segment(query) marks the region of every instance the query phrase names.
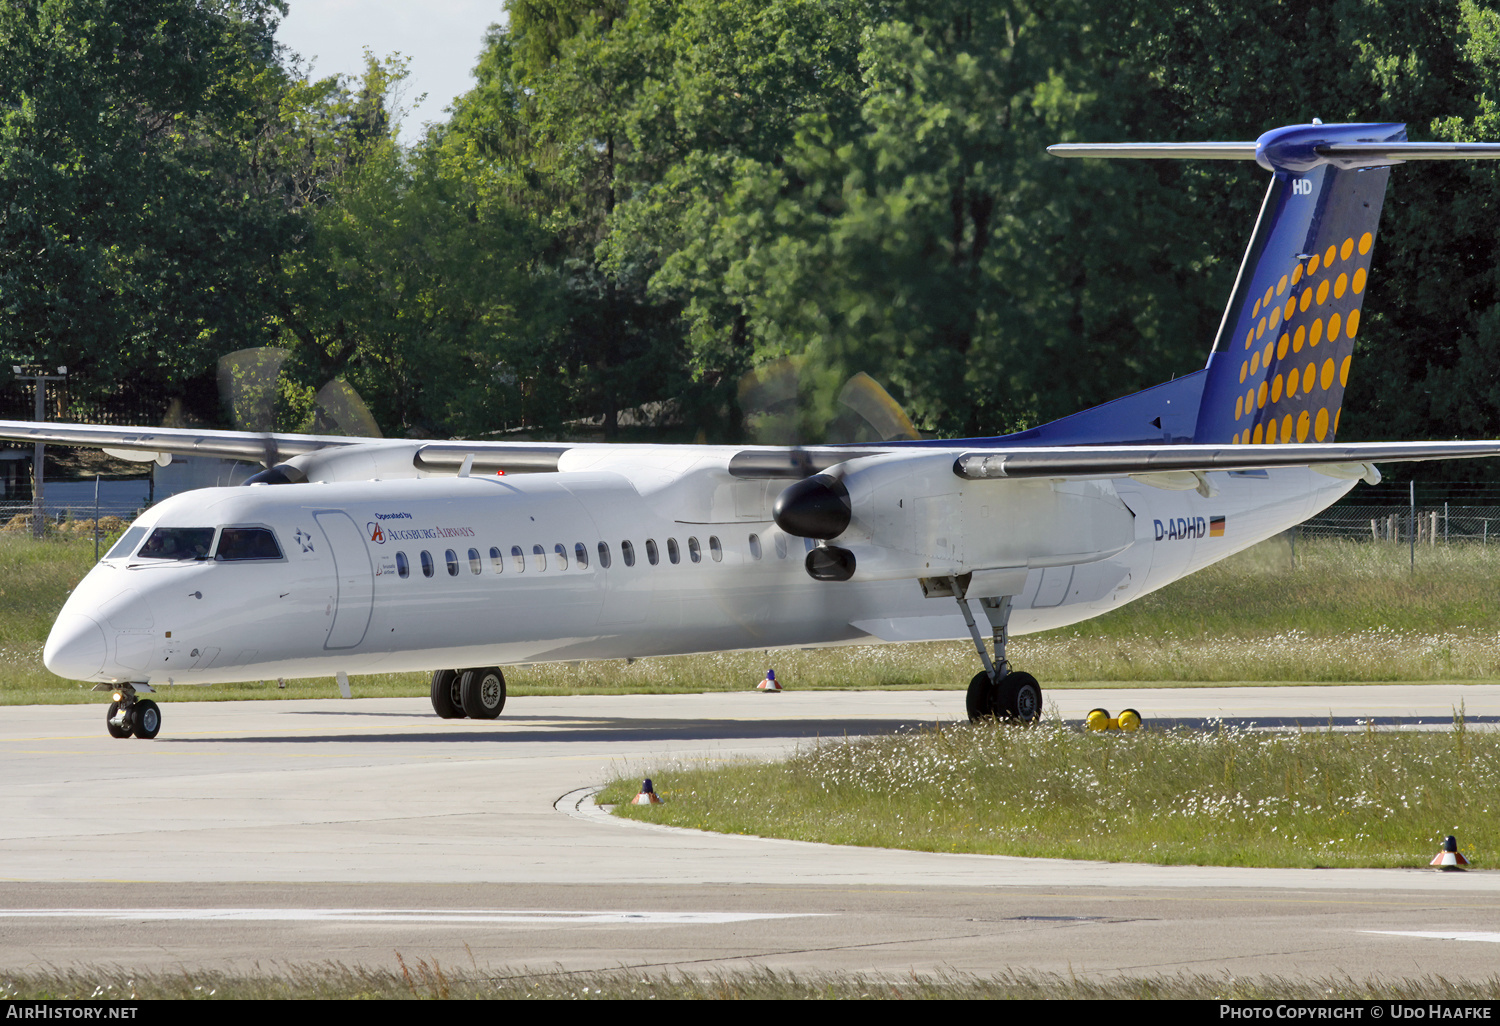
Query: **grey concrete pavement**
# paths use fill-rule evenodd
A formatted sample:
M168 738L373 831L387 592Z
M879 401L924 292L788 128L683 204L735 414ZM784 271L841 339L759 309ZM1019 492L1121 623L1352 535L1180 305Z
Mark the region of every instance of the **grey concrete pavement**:
M389 964L395 951L496 967L735 966L753 963L799 969L956 969L983 973L1007 966L1095 972L1433 973L1489 976L1500 948L1500 874L1158 867L858 849L670 830L604 818L579 807L576 793L617 774L647 775L669 761L771 757L823 738L954 719L963 701L957 692L794 692L513 699L498 722L438 721L423 700L388 699L203 703L164 700L163 734L152 742L108 738L101 706L10 707L0 719L0 764L7 782L0 814L0 967L75 962L232 965L326 958ZM1048 699L1073 720L1094 706L1137 707L1149 718L1256 720L1449 722L1460 701L1476 726L1500 716L1500 685L1048 691ZM1446 931L1463 935L1453 942L1408 935Z

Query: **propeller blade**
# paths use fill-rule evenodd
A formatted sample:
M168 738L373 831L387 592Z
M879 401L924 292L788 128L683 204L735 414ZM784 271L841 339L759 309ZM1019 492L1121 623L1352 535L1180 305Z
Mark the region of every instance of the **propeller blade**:
M838 396L838 403L858 416L875 434L874 439L854 437L840 440L857 441L875 440L879 441L918 440L921 436L903 409L876 380L861 370L847 380Z
M279 462L279 451L272 433L275 426L275 410L281 366L290 356L290 350L277 347L255 347L234 352L221 357L218 364L218 381L221 401L227 409L231 422L237 430L261 434L263 449L262 463L268 469Z
M323 386L316 396L314 420L312 433L374 438L379 438L383 435L363 399L354 388L342 379L336 379Z

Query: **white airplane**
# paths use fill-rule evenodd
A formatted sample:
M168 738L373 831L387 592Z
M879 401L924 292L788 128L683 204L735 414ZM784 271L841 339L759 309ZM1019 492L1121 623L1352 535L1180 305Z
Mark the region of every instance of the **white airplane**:
M422 441L0 422L0 437L162 454L202 454L262 461L266 468L244 485L174 495L141 515L69 597L44 647L49 670L114 692L106 723L112 736L156 737L162 714L148 695L160 687L329 674L348 695L348 674L433 669L431 702L439 717L495 718L505 703L504 665L741 649L972 638L983 667L968 686L968 715L1034 721L1043 709L1039 682L1006 661L1007 637L1071 624L1104 613L1303 521L1377 473L1378 462L1500 455L1500 442L1334 444L1389 168L1408 159L1500 158L1500 144L1408 144L1402 124L1314 125L1277 128L1252 143L1053 146L1058 156L1256 159L1273 177L1206 367L1181 378L1019 434L994 438L801 448ZM992 634L991 655L974 611Z

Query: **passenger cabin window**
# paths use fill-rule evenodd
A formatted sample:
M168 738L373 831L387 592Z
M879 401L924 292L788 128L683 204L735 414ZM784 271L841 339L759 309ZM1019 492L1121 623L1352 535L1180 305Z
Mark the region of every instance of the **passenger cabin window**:
M457 576L459 572L459 559L455 550L445 550L445 558L447 570L449 576Z
M272 531L265 528L235 528L227 527L221 531L215 557L219 561L278 560L284 558Z
M691 562L696 563L701 562L702 556L701 547L696 537L689 536L688 541L688 551Z
M172 528L160 527L153 530L137 554L138 559L187 560L207 558L213 544L214 528Z
M659 552L656 542L652 539L648 538L645 543L647 556L649 564L654 566L659 564Z
M536 569L539 573L546 570L546 555L544 547L538 543L533 546L533 561Z
M574 547L575 559L577 565L579 569L587 569L589 560L588 550L585 544L581 542L577 542Z
M786 536L778 533L774 538L774 543L778 559L787 559L788 551Z
M748 538L749 550L753 559L759 561L762 557L762 549L760 540L757 534L751 533Z
M524 572L526 568L526 563L524 551L518 544L511 547L511 552L516 572Z
M563 544L559 543L554 545L554 554L557 556L558 570L566 570L568 566L567 548Z
M667 542L668 556L670 562L675 565L680 562L680 552L678 544L675 538L669 538Z
M408 578L410 573L410 566L408 558L404 552L398 551L396 554L396 563L399 577L403 580Z
M474 576L482 574L482 559L478 550L474 548L470 548L467 553L471 572Z
M600 541L597 546L599 563L600 567L606 569L610 568L611 564L611 555L609 546L606 542Z
M722 561L723 556L723 552L721 543L717 536L710 536L709 541L711 558L716 562Z
M423 576L429 578L433 578L435 571L435 567L433 559L430 553L426 550L420 551L420 560Z
M111 548L105 556L104 559L114 559L128 557L146 534L146 529L142 527L131 527Z
M503 557L500 547L491 546L489 550L489 555L493 566L493 570L496 574L503 572Z
M633 544L628 540L623 540L620 545L625 566L632 567L635 565L635 554Z

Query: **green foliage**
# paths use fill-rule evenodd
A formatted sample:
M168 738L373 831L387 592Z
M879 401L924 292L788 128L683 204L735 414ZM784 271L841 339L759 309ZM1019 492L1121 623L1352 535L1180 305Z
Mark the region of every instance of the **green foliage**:
M128 377L142 393L179 389L217 352L265 340L269 260L287 243L294 225L248 160L266 120L274 114L281 74L271 33L284 6L276 0L195 3L188 0L27 0L0 9L0 250L0 354L8 361L69 365L75 389L96 390Z
M861 370L885 385L925 432L989 435L1064 415L1202 366L1265 185L1260 168L1207 162L1065 162L1044 153L1056 141L1244 139L1293 120L1406 120L1415 138L1500 138L1500 13L1481 0L1258 0L1237 4L810 0L513 0L482 42L473 87L415 148L394 142L402 63L371 59L362 77L310 80L274 42L281 0L23 0L0 14L0 357L71 367L75 392L107 391L123 381L156 398L182 397L198 418L218 415L202 396L220 355L266 344L289 349L283 427L302 426L327 382L343 379L361 391L385 433L577 432L586 419L619 438L621 412L651 404L682 436L731 441L750 434L737 386L751 370L797 357L805 437L831 428L842 383ZM1394 175L1341 429L1345 438L1500 435L1499 177L1488 163L1426 164ZM1426 473L1488 477L1495 467L1478 461Z
M752 766L647 768L664 806L626 805L640 775L613 782L600 801L617 803L617 815L696 828L840 844L1039 857L1180 864L1325 867L1425 867L1448 833L1459 837L1466 856L1498 849L1491 796L1500 776L1500 735L1466 732L1459 716L1450 735L1413 731L1260 731L1226 727L1121 733L1078 732L1053 721L1030 729L991 724L821 744L782 763Z
M312 392L341 375L356 386L385 433L420 436L477 434L525 418L527 401L544 411L550 408L551 369L544 356L525 345L528 329L540 322L550 290L530 273L536 242L525 223L461 178L446 174L434 151L405 153L384 137L330 186L327 200L312 213L308 246L282 262L290 302L284 321L294 347L291 374ZM517 373L532 387L516 388Z

